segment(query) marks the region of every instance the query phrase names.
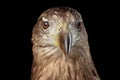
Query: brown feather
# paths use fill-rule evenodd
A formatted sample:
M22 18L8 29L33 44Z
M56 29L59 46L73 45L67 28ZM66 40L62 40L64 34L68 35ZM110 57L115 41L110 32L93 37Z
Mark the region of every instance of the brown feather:
M48 45L44 43L43 39L40 37L43 36L44 32L40 26L39 19L33 30L32 40L33 44L33 49L32 47L33 53L33 62L32 67L31 80L100 80L99 76L98 75L92 60L90 53L88 41L87 36L86 30L85 30L83 22L81 26L83 26L81 31L83 38L82 36L82 40L78 41L79 42L74 44L76 45L72 46L72 49L66 60L66 56L63 53L59 47L57 47L57 48L48 44ZM76 11L70 8L65 8L61 9L64 11L60 11L62 10L58 8L53 8L53 10L57 10L59 13L67 11L70 11L72 15L73 14L78 17L78 13L76 13ZM47 10L45 14L44 12L42 15L49 14L53 15L52 14L54 13L49 10ZM44 46L47 45L47 47ZM50 53L52 54L49 54Z

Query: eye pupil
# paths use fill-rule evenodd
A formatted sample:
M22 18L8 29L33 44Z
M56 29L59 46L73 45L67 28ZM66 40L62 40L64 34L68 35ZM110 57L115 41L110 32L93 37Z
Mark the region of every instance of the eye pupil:
M81 22L78 22L77 27L79 29L81 29Z
M49 27L49 22L45 21L47 22L44 22L43 28L46 29Z

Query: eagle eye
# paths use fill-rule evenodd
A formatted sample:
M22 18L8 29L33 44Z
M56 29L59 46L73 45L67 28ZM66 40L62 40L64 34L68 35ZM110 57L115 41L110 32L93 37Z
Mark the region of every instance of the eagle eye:
M82 25L81 27L82 22L78 22L77 24L77 28L80 32L81 30Z
M49 23L50 22L46 21L44 22L43 23L43 28L46 29L49 27Z
M78 22L77 27L79 30L81 27L81 22Z

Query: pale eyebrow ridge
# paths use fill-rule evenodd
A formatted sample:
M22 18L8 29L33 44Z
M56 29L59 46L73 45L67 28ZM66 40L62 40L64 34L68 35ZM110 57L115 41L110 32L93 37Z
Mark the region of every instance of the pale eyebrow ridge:
M42 21L48 21L48 19L44 17L43 16Z

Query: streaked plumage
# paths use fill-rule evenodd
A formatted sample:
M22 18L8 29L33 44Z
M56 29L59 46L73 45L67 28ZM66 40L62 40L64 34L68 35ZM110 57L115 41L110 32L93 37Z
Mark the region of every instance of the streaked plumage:
M84 25L81 15L79 12L71 8L65 7L61 7L59 8L51 8L42 13L38 19L36 24L33 29L32 40L33 46L32 51L33 49L33 60L32 69L31 80L100 80L92 60L90 53L88 41L88 38Z

